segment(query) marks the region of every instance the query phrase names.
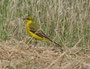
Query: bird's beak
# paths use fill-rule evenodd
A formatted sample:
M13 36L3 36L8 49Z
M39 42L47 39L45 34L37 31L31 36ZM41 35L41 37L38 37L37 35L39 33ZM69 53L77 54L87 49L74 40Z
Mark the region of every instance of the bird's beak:
M25 20L25 18L22 19Z

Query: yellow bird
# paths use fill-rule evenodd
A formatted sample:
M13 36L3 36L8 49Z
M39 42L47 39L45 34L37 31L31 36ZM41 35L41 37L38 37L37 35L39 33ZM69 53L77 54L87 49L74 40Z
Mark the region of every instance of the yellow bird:
M31 17L25 17L24 19L26 22L26 29L28 33L32 38L40 40L48 40L55 43L56 45L61 46L59 44L53 41L48 37L45 35L46 34L42 32L44 31L40 30L39 26L34 23Z

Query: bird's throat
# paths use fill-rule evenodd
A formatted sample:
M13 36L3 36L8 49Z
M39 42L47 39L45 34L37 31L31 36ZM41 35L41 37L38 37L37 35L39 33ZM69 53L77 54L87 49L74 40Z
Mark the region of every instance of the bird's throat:
M27 24L31 24L32 22L32 20L26 22Z

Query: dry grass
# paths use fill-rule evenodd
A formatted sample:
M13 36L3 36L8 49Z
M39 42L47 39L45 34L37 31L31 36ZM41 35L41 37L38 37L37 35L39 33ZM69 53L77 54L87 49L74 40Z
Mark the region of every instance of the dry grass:
M21 41L18 42L18 41L14 39L10 39L12 40L9 40L5 42L1 42L0 45L0 69L90 69L90 51L83 52L80 48L78 49L77 47L73 49L73 47L70 51L66 51L62 53L61 53L59 49L51 46L44 46L46 47L38 45L35 47L31 45L33 47L29 47L24 41L19 42Z
M0 0L0 69L90 69L90 22L89 15L90 7L89 0L73 0L75 1L67 0L25 0ZM27 15L31 16L36 24L38 24L46 34L48 36L53 40L60 44L63 47L64 51L65 52L61 53L59 48L54 45L52 44L54 43L49 43L42 41L38 41L38 43L36 47L34 47L34 40L30 38L26 32L25 26L25 22L23 21L23 17L27 16Z

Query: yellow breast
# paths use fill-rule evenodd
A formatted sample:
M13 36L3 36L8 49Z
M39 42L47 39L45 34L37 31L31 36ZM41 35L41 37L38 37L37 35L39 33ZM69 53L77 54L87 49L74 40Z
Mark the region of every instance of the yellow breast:
M43 40L43 38L37 35L30 31L30 23L26 23L26 29L28 33L32 38L36 39Z

